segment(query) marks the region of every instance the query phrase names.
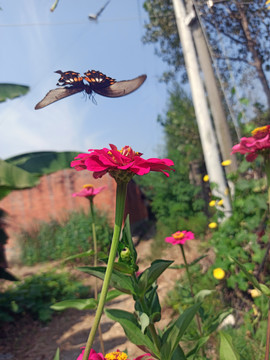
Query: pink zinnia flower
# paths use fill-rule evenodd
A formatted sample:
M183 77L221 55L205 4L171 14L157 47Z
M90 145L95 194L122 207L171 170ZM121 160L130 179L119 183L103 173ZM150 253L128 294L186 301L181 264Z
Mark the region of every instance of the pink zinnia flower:
M102 353L96 353L95 350L91 349L88 359L89 360L105 360L105 359ZM84 349L85 348L81 348L83 349L81 353L77 359L77 360L81 360L83 359Z
M261 127L257 128L252 131L252 137L243 137L240 141L240 143L232 147L232 154L238 152L242 154L247 154L246 156L246 160L250 162L254 161L261 152L262 154L264 150L270 148L270 125L268 125Z
M72 196L75 197L77 196L82 197L90 198L93 197L98 194L106 188L106 186L95 188L94 187L94 186L90 184L85 184L87 185L84 185L82 190L81 191L77 193L73 193Z
M128 360L128 357L126 353L122 352L119 350L115 351L117 352L112 352L105 355L105 360ZM148 353L135 358L135 359L132 360L155 360L153 359L148 357L152 355Z
M167 237L166 236L165 241L174 245L180 244L183 245L187 240L191 240L194 239L194 233L190 232L191 231L187 231L183 230L185 231L178 231L171 235L171 237Z
M152 171L156 171L164 173L168 177L169 175L166 171L174 170L170 167L175 164L169 159L163 159L151 158L146 160L141 157L142 153L134 152L131 147L127 146L124 147L119 151L115 145L110 144L111 149L104 148L100 150L89 149L89 153L83 153L78 155L71 163L71 167L73 167L78 171L86 169L93 172L93 178L99 178L108 172L111 176L123 171L128 175L144 175ZM131 179L128 176L128 181Z

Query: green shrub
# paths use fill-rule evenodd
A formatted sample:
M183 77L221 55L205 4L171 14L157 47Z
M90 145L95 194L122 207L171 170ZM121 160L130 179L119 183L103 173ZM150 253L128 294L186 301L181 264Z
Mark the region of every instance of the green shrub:
M29 315L34 319L40 320L42 322L46 322L50 320L53 312L49 307L56 302L68 299L84 298L89 295L89 288L83 285L73 277L67 273L63 273L47 272L49 273L38 274L27 278L16 285L9 288L0 294L0 322L11 322L25 315Z
M67 257L93 248L91 217L83 212L71 212L68 217L63 221L52 220L47 223L43 222L26 231L22 231L18 237L18 241L21 247L21 263L28 265L32 265L36 263L59 259L63 259ZM99 250L107 252L112 236L112 229L109 225L106 216L97 213L95 222L98 246Z

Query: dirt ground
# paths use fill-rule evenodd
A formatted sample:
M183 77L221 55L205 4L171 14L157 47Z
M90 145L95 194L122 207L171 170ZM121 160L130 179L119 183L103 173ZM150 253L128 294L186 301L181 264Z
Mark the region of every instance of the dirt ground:
M52 360L56 350L59 346L61 360L76 360L80 352L80 347L84 346L88 336L94 317L94 311L80 311L71 309L61 313L57 313L47 325L43 326L29 319L24 319L15 325L6 328L0 339L0 360ZM104 315L103 316L101 322L104 343L106 352L116 351L118 349L128 352L130 360L142 354L142 351L128 341L120 325L113 322ZM172 315L171 310L166 307L166 297L169 290L173 288L175 282L181 275L181 271L177 270L166 270L159 279L158 284L158 291L162 308L162 318L157 327L163 328L171 319ZM148 257L151 252L151 247L153 240L141 241L137 247L138 257L140 270L142 270L150 265ZM124 295L111 302L108 306L110 308L117 308L133 312L134 303L130 296ZM161 259L174 260L174 264L182 264L182 259L179 247L170 246L162 254ZM13 267L9 269L13 274L21 276L32 274L40 270L40 266L35 267ZM198 241L194 240L191 244L186 243L185 245L187 260L191 261L197 257ZM93 346L96 351L100 351L99 341L97 336Z

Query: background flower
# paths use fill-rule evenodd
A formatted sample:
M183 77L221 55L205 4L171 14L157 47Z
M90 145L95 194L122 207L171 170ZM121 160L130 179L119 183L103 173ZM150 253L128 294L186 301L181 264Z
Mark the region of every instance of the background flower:
M245 137L241 138L240 143L232 147L232 154L236 153L238 152L242 154L246 154L246 160L250 162L254 161L262 150L270 148L270 127L268 124L267 126L256 128L252 133L253 137Z
M185 231L178 231L171 235L171 237L167 237L166 236L165 241L174 245L177 244L179 244L183 245L188 240L190 240L194 239L194 233L190 232L191 231L187 231L183 230Z
M217 280L222 280L225 276L226 275L224 270L221 268L216 268L213 270L213 274L214 278L219 279Z
M85 184L87 185L84 185L82 190L76 193L73 193L72 196L75 197L77 196L82 197L93 197L98 194L106 188L106 186L95 188L94 187L94 186L90 184Z
M88 359L89 360L105 360L105 359L102 353L96 353L95 350L91 349ZM77 360L81 360L83 359L84 349L85 348L81 348L83 349L81 353L77 359Z

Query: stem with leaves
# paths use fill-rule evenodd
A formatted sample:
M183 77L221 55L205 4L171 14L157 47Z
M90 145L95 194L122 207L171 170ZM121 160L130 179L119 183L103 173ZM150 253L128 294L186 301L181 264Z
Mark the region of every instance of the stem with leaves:
M89 198L90 202L90 208L92 220L92 232L94 248L94 265L96 268L97 264L97 239L96 235L95 218L95 214L93 200L94 197L92 196ZM100 322L98 326L99 339L100 343L101 351L105 356L105 351L103 338L102 333L101 325ZM98 295L98 291L97 278L95 278L94 296L97 301Z
M88 360L89 356L100 321L103 311L110 282L119 241L122 225L124 213L127 186L127 182L117 182L116 203L115 223L113 237L106 270L100 297L93 324L88 338L83 357L83 360Z

